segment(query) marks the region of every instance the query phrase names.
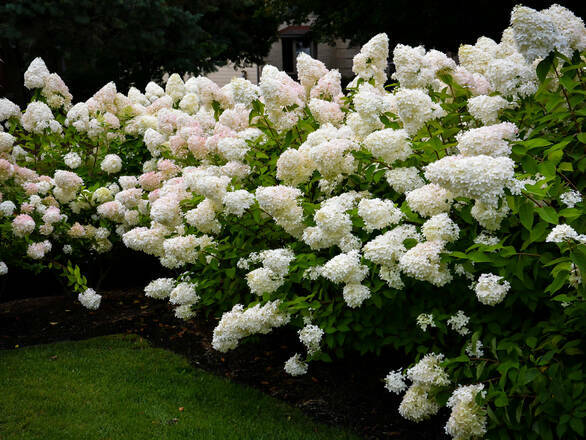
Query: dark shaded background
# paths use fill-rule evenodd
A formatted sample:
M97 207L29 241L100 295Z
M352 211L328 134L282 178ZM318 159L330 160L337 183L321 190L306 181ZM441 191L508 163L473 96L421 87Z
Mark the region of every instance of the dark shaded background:
M107 82L114 80L124 93L131 84L143 89L150 79L160 79L162 72L190 72L196 74L209 72L231 60L237 63L262 63L277 35L278 24L284 22L301 23L315 16L312 38L331 42L337 38L349 39L356 44L362 44L379 32L389 33L392 48L397 43L420 45L445 51L456 52L460 43L473 43L480 36L485 35L497 40L508 25L511 9L518 1L486 0L467 1L401 0L88 0L3 0L0 5L0 96L6 96L20 104L25 103L29 95L22 87L22 76L31 60L38 56L43 57L51 71L59 73L69 86L75 101L85 100ZM586 0L558 2L581 16L586 16ZM525 5L540 9L551 5L551 1L525 1Z
M230 60L240 63L261 62L276 37L280 19L263 0L5 0L0 0L0 82L0 96L6 96L20 104L26 102L27 95L23 88L23 74L31 60L39 56L44 59L50 71L55 71L65 80L74 96L74 101L85 100L109 81L115 81L121 91L126 92L131 84L143 89L152 78L159 79L164 71L202 73L208 72Z

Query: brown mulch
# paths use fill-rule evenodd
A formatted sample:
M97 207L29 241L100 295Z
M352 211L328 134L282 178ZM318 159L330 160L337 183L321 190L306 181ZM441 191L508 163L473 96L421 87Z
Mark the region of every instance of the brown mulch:
M308 375L293 378L283 371L283 363L294 353L303 351L292 329L280 329L266 336L258 337L228 353L219 353L210 346L214 323L199 317L187 322L175 318L167 302L148 299L137 289L102 291L102 307L96 311L88 311L71 297L59 296L32 298L0 303L0 349L12 349L25 346L67 340L77 340L115 333L135 333L149 340L153 345L171 350L187 357L193 365L259 389L270 395L293 404L318 421L350 428L365 439L447 439L442 426L448 416L444 413L428 422L417 424L406 421L396 412L400 399L384 389L382 380L388 371L401 365L401 359L384 359L368 356L347 358L330 364L315 362L311 364Z

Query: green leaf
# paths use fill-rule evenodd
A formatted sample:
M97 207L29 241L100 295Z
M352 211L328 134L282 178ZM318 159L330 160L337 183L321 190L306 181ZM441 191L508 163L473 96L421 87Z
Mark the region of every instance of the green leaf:
M548 73L553 65L554 55L555 54L551 53L537 65L536 70L537 76L541 84L544 82L546 78Z
M537 168L545 177L554 177L556 174L556 163L553 162L548 160L539 164Z
M523 145L529 148L529 149L541 147L548 146L552 144L552 142L546 139L542 138L537 138L519 142Z
M554 280L545 290L546 293L554 293L564 286L566 283L569 276L569 272L565 271L561 271L559 272L558 272Z
M539 208L536 210L539 216L544 220L549 223L557 225L559 221L559 217L557 213L553 207L547 206L548 207Z
M495 400L494 403L496 407L504 407L508 405L509 403L507 395L503 392L500 392L498 396Z
M519 214L521 223L527 230L531 230L533 223L534 213L534 209L532 204L526 202L520 205Z
M584 436L584 424L582 420L583 419L576 418L572 418L569 423L571 428L578 434L581 436Z

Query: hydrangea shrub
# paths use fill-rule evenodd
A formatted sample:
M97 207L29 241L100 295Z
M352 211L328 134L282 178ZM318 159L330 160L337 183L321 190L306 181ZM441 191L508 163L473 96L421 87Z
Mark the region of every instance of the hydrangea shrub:
M213 348L226 353L248 337L287 325L296 327L305 352L292 354L283 369L292 376L306 374L312 361L330 361L349 352L403 351L414 363L391 371L384 381L386 389L403 396L398 412L412 422L424 421L446 406L451 412L444 429L453 438L576 438L583 438L586 407L583 366L584 286L582 274L586 271L586 231L583 205L586 129L586 30L582 20L560 5L540 11L518 5L499 43L483 36L473 45L461 45L457 62L440 52L398 44L391 53L396 70L388 86L389 37L377 34L354 58L355 78L344 93L339 72L302 53L298 60L298 82L271 66L265 66L258 86L240 78L221 88L204 77L185 79L173 73L163 88L152 81L143 92L133 87L125 96L111 82L84 103L73 104L65 85L37 59L25 74L25 85L35 92L25 112L6 100L0 101L0 118L6 124L0 137L1 233L12 241L6 252L27 263L63 259L68 250L93 248L100 253L118 244L157 257L170 274L145 286L145 295L170 301L178 318L188 319L199 313L220 318L213 335ZM99 294L81 285L79 300L91 309L100 306Z

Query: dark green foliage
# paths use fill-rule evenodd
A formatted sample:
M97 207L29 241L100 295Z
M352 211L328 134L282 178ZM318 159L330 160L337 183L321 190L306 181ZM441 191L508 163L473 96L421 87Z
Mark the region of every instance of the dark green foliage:
M260 62L274 41L279 20L269 7L259 0L184 1L180 0L31 0L9 0L0 4L0 57L4 63L0 66L0 94L22 103L22 75L34 57L42 57L51 71L59 71L77 101L84 100L114 77L120 90L125 91L132 84L142 89L150 79L159 79L164 72L191 72L195 74L208 72L230 60L239 63Z

